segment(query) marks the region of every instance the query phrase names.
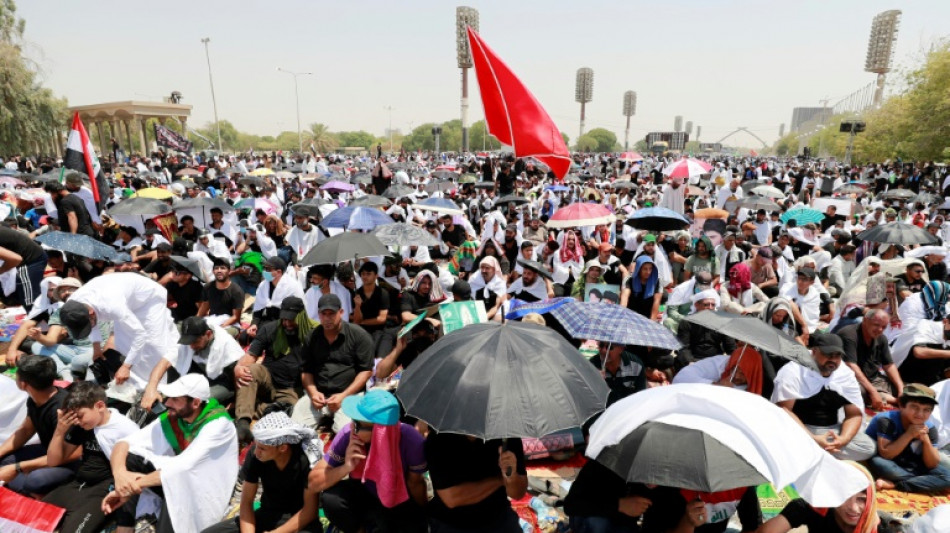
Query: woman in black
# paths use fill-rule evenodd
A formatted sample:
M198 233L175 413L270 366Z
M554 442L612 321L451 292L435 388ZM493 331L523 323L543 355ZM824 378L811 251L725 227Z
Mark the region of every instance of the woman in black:
M659 304L662 297L656 266L650 256L642 255L637 258L633 274L625 281L621 294L621 305L652 320L659 318Z

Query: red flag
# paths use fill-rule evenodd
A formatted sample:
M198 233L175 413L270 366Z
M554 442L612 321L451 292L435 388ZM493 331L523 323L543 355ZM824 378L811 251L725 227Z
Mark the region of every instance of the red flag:
M104 180L99 162L85 128L77 111L74 116L70 133L68 139L66 153L64 159L64 168L86 173L90 179L90 184L94 199L98 203L100 202L99 185L98 180Z
M30 498L23 496L3 487L0 487L0 531L7 533L50 533L54 531L65 513L65 509Z
M561 179L566 175L571 165L570 154L559 129L538 101L500 58L486 45L472 28L467 27L468 37L489 132L501 142L512 147L516 156L521 157L532 156L544 163Z

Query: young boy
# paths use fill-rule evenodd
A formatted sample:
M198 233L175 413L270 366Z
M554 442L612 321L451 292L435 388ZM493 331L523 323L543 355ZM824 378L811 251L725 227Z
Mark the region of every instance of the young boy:
M899 399L900 409L879 414L874 416L865 433L877 441L878 453L869 460L870 470L879 478L876 483L877 490L894 489L907 492L937 492L950 488L950 469L940 465L940 454L934 443L937 438L937 431L933 423L928 420L937 403L935 391L925 385L913 383L905 386Z
M56 466L68 460L78 448L82 446L82 458L74 480L53 490L42 500L67 509L60 529L61 533L77 533L81 531L99 531L106 517L101 508L101 502L109 492L113 479L109 458L115 442L139 430L136 424L116 411L106 408L106 397L103 387L91 382L75 382L69 388L61 408L57 410L58 422L50 443L47 455L48 466Z

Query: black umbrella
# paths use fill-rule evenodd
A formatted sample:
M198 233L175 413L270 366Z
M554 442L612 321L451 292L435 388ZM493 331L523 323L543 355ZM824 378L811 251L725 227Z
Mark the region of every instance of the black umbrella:
M916 204L917 202L924 205L937 204L943 203L944 199L941 195L925 192L923 192L918 194L913 198L912 202Z
M407 196L416 192L414 188L404 185L399 184L395 184L387 188L382 194L382 196L391 199L396 199L402 197Z
M95 260L103 260L115 262L118 258L116 250L110 246L85 235L68 233L59 231L53 231L36 238L36 241L50 248Z
M742 487L755 486L769 482L764 476L737 453L718 440L701 431L653 421L649 421L638 427L615 445L606 447L597 455L597 461L629 481L708 492L712 492Z
M302 266L318 264L335 264L365 257L382 256L390 254L388 250L378 238L371 234L345 232L320 242L309 251L300 262Z
M600 373L572 346L554 330L539 325L517 322L509 322L502 325L495 323L472 324L450 333L425 350L404 373L396 393L409 416L420 418L438 431L468 435L483 439L518 437L540 437L561 430L579 427L604 408L609 390Z
M436 180L453 181L459 178L460 176L459 174L451 171L443 170L437 170L430 173L429 177Z
M520 196L511 194L500 197L496 200L494 205L501 206L508 205L509 203L513 203L517 205L525 204L529 202L527 198Z
M809 350L792 337L761 320L748 316L739 315L723 311L712 311L707 310L687 316L684 320L700 325L775 355L813 369L817 368Z
M915 197L917 195L912 190L906 189L892 189L878 195L881 199L904 200L908 200Z
M484 182L479 182L474 185L475 188L480 189L493 189L495 186L494 182L490 181L482 181Z
M738 205L740 208L753 209L757 210L759 209L763 209L770 212L773 211L779 211L780 207L775 202L775 201L769 198L761 196L748 196L738 201Z
M630 226L639 229L651 231L670 231L681 230L689 226L690 222L682 215L670 209L662 207L640 208L629 217L625 223Z
M430 193L441 191L446 192L458 188L458 186L455 182L446 180L434 180L426 184L425 190Z
M367 195L354 199L350 202L350 206L386 207L392 206L392 203L389 199L382 196L371 194L367 194Z
M207 283L198 261L187 257L181 256L171 255L170 259L190 272L200 283Z
M265 186L265 181L262 177L258 176L253 176L250 175L239 178L237 181L239 185L252 185L257 187L261 187Z
M302 201L292 205L291 209L295 216L299 215L312 218L321 216L321 212L318 207L327 203L325 200L314 197Z
M438 246L441 242L422 228L405 223L395 223L378 226L372 232L384 245L391 246Z
M629 180L619 180L621 181L616 181L611 184L612 187L616 189L623 189L625 188L630 189L635 188L639 185L637 183Z
M921 228L911 224L900 222L880 224L857 235L857 238L862 241L904 245L917 244L936 244L938 239L925 230Z
M161 215L173 210L166 202L153 198L133 197L121 201L106 212L111 216L118 215L135 215L139 216L144 215Z
M523 267L535 271L539 275L549 280L553 280L552 274L546 270L540 262L531 260L524 259L523 257L518 257L517 263Z
M198 197L193 198L187 198L182 200L175 205L176 210L203 208L209 210L212 208L218 208L225 212L235 211L235 208L230 204L220 198Z

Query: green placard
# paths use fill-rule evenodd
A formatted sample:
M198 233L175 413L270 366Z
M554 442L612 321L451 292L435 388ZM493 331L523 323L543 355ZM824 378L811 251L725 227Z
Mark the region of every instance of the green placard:
M440 305L439 311L443 329L443 334L448 334L467 325L487 322L487 315L483 301L463 301L461 302L453 302Z
M781 491L776 491L774 487L770 484L763 484L756 487L756 491L764 521L766 521L778 515L790 501L800 497L796 490L793 486L789 486Z

